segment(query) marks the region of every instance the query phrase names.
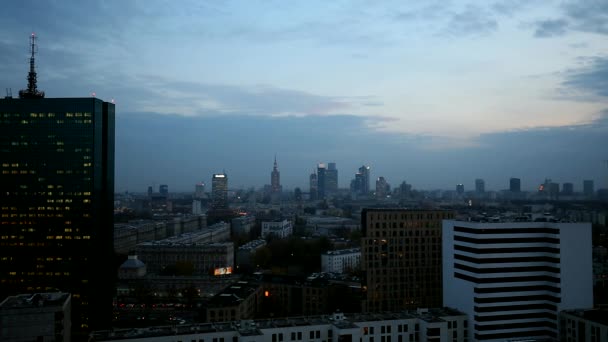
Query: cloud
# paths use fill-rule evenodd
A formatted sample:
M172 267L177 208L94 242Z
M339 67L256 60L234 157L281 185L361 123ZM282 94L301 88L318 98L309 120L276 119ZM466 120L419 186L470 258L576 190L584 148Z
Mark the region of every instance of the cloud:
M576 69L569 70L563 73L565 79L562 81L560 90L562 94L572 98L578 98L586 100L604 101L608 99L608 57L596 57L589 58L585 65Z
M452 13L452 14L446 26L442 31L443 35L454 36L477 36L486 34L494 31L498 28L498 24L489 11L481 7L471 5L467 5L463 10Z
M536 28L535 33L535 37L540 38L544 38L564 35L568 26L568 21L561 19L557 19L553 20L543 20L535 22Z
M562 13L561 17L553 19L536 21L535 25L535 37L542 38L561 36L565 34L569 31L575 31L599 34L602 35L608 35L608 2L604 0L573 0L563 3L560 9Z

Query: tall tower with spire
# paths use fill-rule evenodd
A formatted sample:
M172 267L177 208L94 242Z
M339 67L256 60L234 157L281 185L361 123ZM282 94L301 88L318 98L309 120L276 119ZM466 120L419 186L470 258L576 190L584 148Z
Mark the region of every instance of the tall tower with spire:
M276 155L275 153L274 164L273 169L271 173L271 193L272 195L279 194L282 192L282 187L280 184L280 173L278 169L277 158L276 160Z
M36 33L32 33L30 37L30 46L31 50L30 63L30 68L27 79L28 83L27 89L19 90L19 97L22 99L39 99L45 97L45 93L37 89L37 75L35 67L36 40Z

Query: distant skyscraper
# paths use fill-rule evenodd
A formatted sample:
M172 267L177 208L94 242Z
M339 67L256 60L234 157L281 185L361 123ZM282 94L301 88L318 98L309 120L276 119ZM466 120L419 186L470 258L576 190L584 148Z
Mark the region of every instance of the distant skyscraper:
M199 199L200 199L204 197L205 189L205 184L204 182L200 182L200 183L195 184L195 187L194 198Z
M583 191L585 196L589 197L593 197L594 195L594 181L592 180L584 180L583 183Z
M159 193L162 195L166 195L164 196L168 195L168 185L167 185L164 184L159 186Z
M382 199L387 197L388 196L390 191L390 187L384 177L381 176L377 179L376 184L376 198Z
M485 191L485 181L482 179L476 179L475 182L475 189L476 193L484 193Z
M564 183L562 187L562 194L568 196L569 196L573 195L574 191L574 188L573 183Z
M76 330L109 328L111 322L115 272L113 249L114 134L115 105L95 98L30 98L16 99L0 99L0 135L1 163L0 184L0 211L2 215L0 253L0 299L12 294L52 291L58 290L72 293L72 327Z
M328 163L328 167L326 171L325 186L326 195L333 195L337 193L338 189L338 171L336 167L336 163L330 162L332 163Z
M363 196L369 194L370 190L370 167L364 165L359 168L359 170L358 174L360 174L361 180L361 185L360 192Z
M453 213L448 211L392 209L364 209L361 216L362 237L361 244L362 262L361 267L364 272L364 285L367 289L367 298L364 304L364 310L369 312L400 311L408 309L442 307L442 262L441 251L442 241L441 230L442 220L453 218Z
M276 158L276 154L275 156L273 169L271 173L271 193L274 194L280 194L282 191L282 187L280 183L280 172L279 172Z
M228 188L228 179L227 174L224 173L220 174L214 174L212 178L212 209L228 209L228 200L227 196Z
M326 183L327 169L325 164L321 163L317 165L317 195L318 199L325 199L325 198L327 194Z
M459 195L463 195L464 193L464 185L462 184L457 184L456 189L457 194Z
M153 187L151 186L149 186L147 192L148 196L152 196L153 194Z
M518 178L510 178L509 186L509 190L512 192L520 192L521 190L521 180Z
M310 197L311 200L315 200L318 199L318 181L317 174L313 172L309 177Z

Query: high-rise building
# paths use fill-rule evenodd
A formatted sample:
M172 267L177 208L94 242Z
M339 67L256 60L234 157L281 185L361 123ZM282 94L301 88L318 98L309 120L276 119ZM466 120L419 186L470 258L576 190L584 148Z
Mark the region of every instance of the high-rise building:
M584 180L583 183L583 192L585 196L589 197L593 197L594 195L594 181L592 180Z
M338 191L338 171L336 167L336 163L330 162L326 171L325 186L326 195L335 195Z
M228 199L227 195L228 191L228 179L227 174L224 173L220 174L214 174L212 178L212 209L216 210L221 209L228 209Z
M364 303L364 310L371 312L392 311L420 308L438 307L442 306L442 276L441 249L442 243L441 228L442 220L454 218L451 211L429 210L383 209L364 209L362 213L361 267L365 276L364 285L367 289L367 297Z
M200 183L195 184L194 198L197 199L202 199L205 195L205 184L204 182L200 182Z
M570 196L574 194L574 188L573 183L563 183L562 188L562 194L568 196Z
M521 190L521 180L518 178L510 178L509 185L509 190L512 192L520 192Z
M278 171L278 167L277 163L276 156L275 156L273 169L271 173L271 194L279 195L282 191L282 187L280 184L280 172Z
M168 194L168 185L164 184L163 184L159 186L159 193L164 196L167 196Z
M462 184L457 184L456 189L457 194L459 195L463 195L464 193L464 185Z
M321 163L317 165L317 198L322 200L326 198L327 194L326 184L327 169L325 164Z
M108 327L112 316L112 299L114 292L113 229L114 151L115 105L95 98L7 98L0 100L0 148L1 152L0 197L0 211L2 215L0 229L0 297L20 293L53 291L57 290L72 293L72 325L76 330Z
M310 174L309 181L309 186L310 190L309 191L311 200L315 200L318 199L318 181L317 174L313 172L313 173Z
M479 194L481 194L485 192L485 181L482 179L476 179L475 182L475 192Z
M591 224L587 223L514 222L494 223L480 223L460 221L443 221L443 304L467 313L470 336L476 341L553 340L558 338L558 314L561 310L589 308L593 307Z
M370 167L365 165L364 165L359 168L359 174L361 174L362 181L361 179L362 186L361 189L361 194L365 195L369 194L370 190Z
M147 190L147 192L148 196L152 196L153 194L153 187L151 186L149 186Z
M380 176L376 181L376 193L375 191L376 198L382 199L385 198L389 195L390 191L390 186L387 182L384 177Z

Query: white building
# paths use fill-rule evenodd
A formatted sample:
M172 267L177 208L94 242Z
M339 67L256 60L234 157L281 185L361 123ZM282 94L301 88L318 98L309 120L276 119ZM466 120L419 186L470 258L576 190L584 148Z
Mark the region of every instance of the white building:
M188 325L178 325L140 329L128 329L94 332L89 341L174 342L206 341L211 342L279 342L304 341L315 342L329 341L358 342L431 342L467 342L466 316L462 313L452 309L445 308L406 312L346 315L338 313L329 316L318 316L277 318L266 320L245 320L229 322Z
M280 238L284 238L288 237L292 235L293 231L292 223L287 220L281 220L283 221L262 222L262 226L261 235L265 238L272 234Z
M469 329L472 341L498 341L539 338L556 339L558 335L558 313L562 310L588 308L593 307L591 224L587 223L516 222L502 223L481 223L458 221L443 221L443 304L464 312L469 316Z
M348 249L329 251L321 255L322 269L323 272L336 273L344 273L345 271L358 269L360 265L361 253L360 248L354 248L352 249Z

